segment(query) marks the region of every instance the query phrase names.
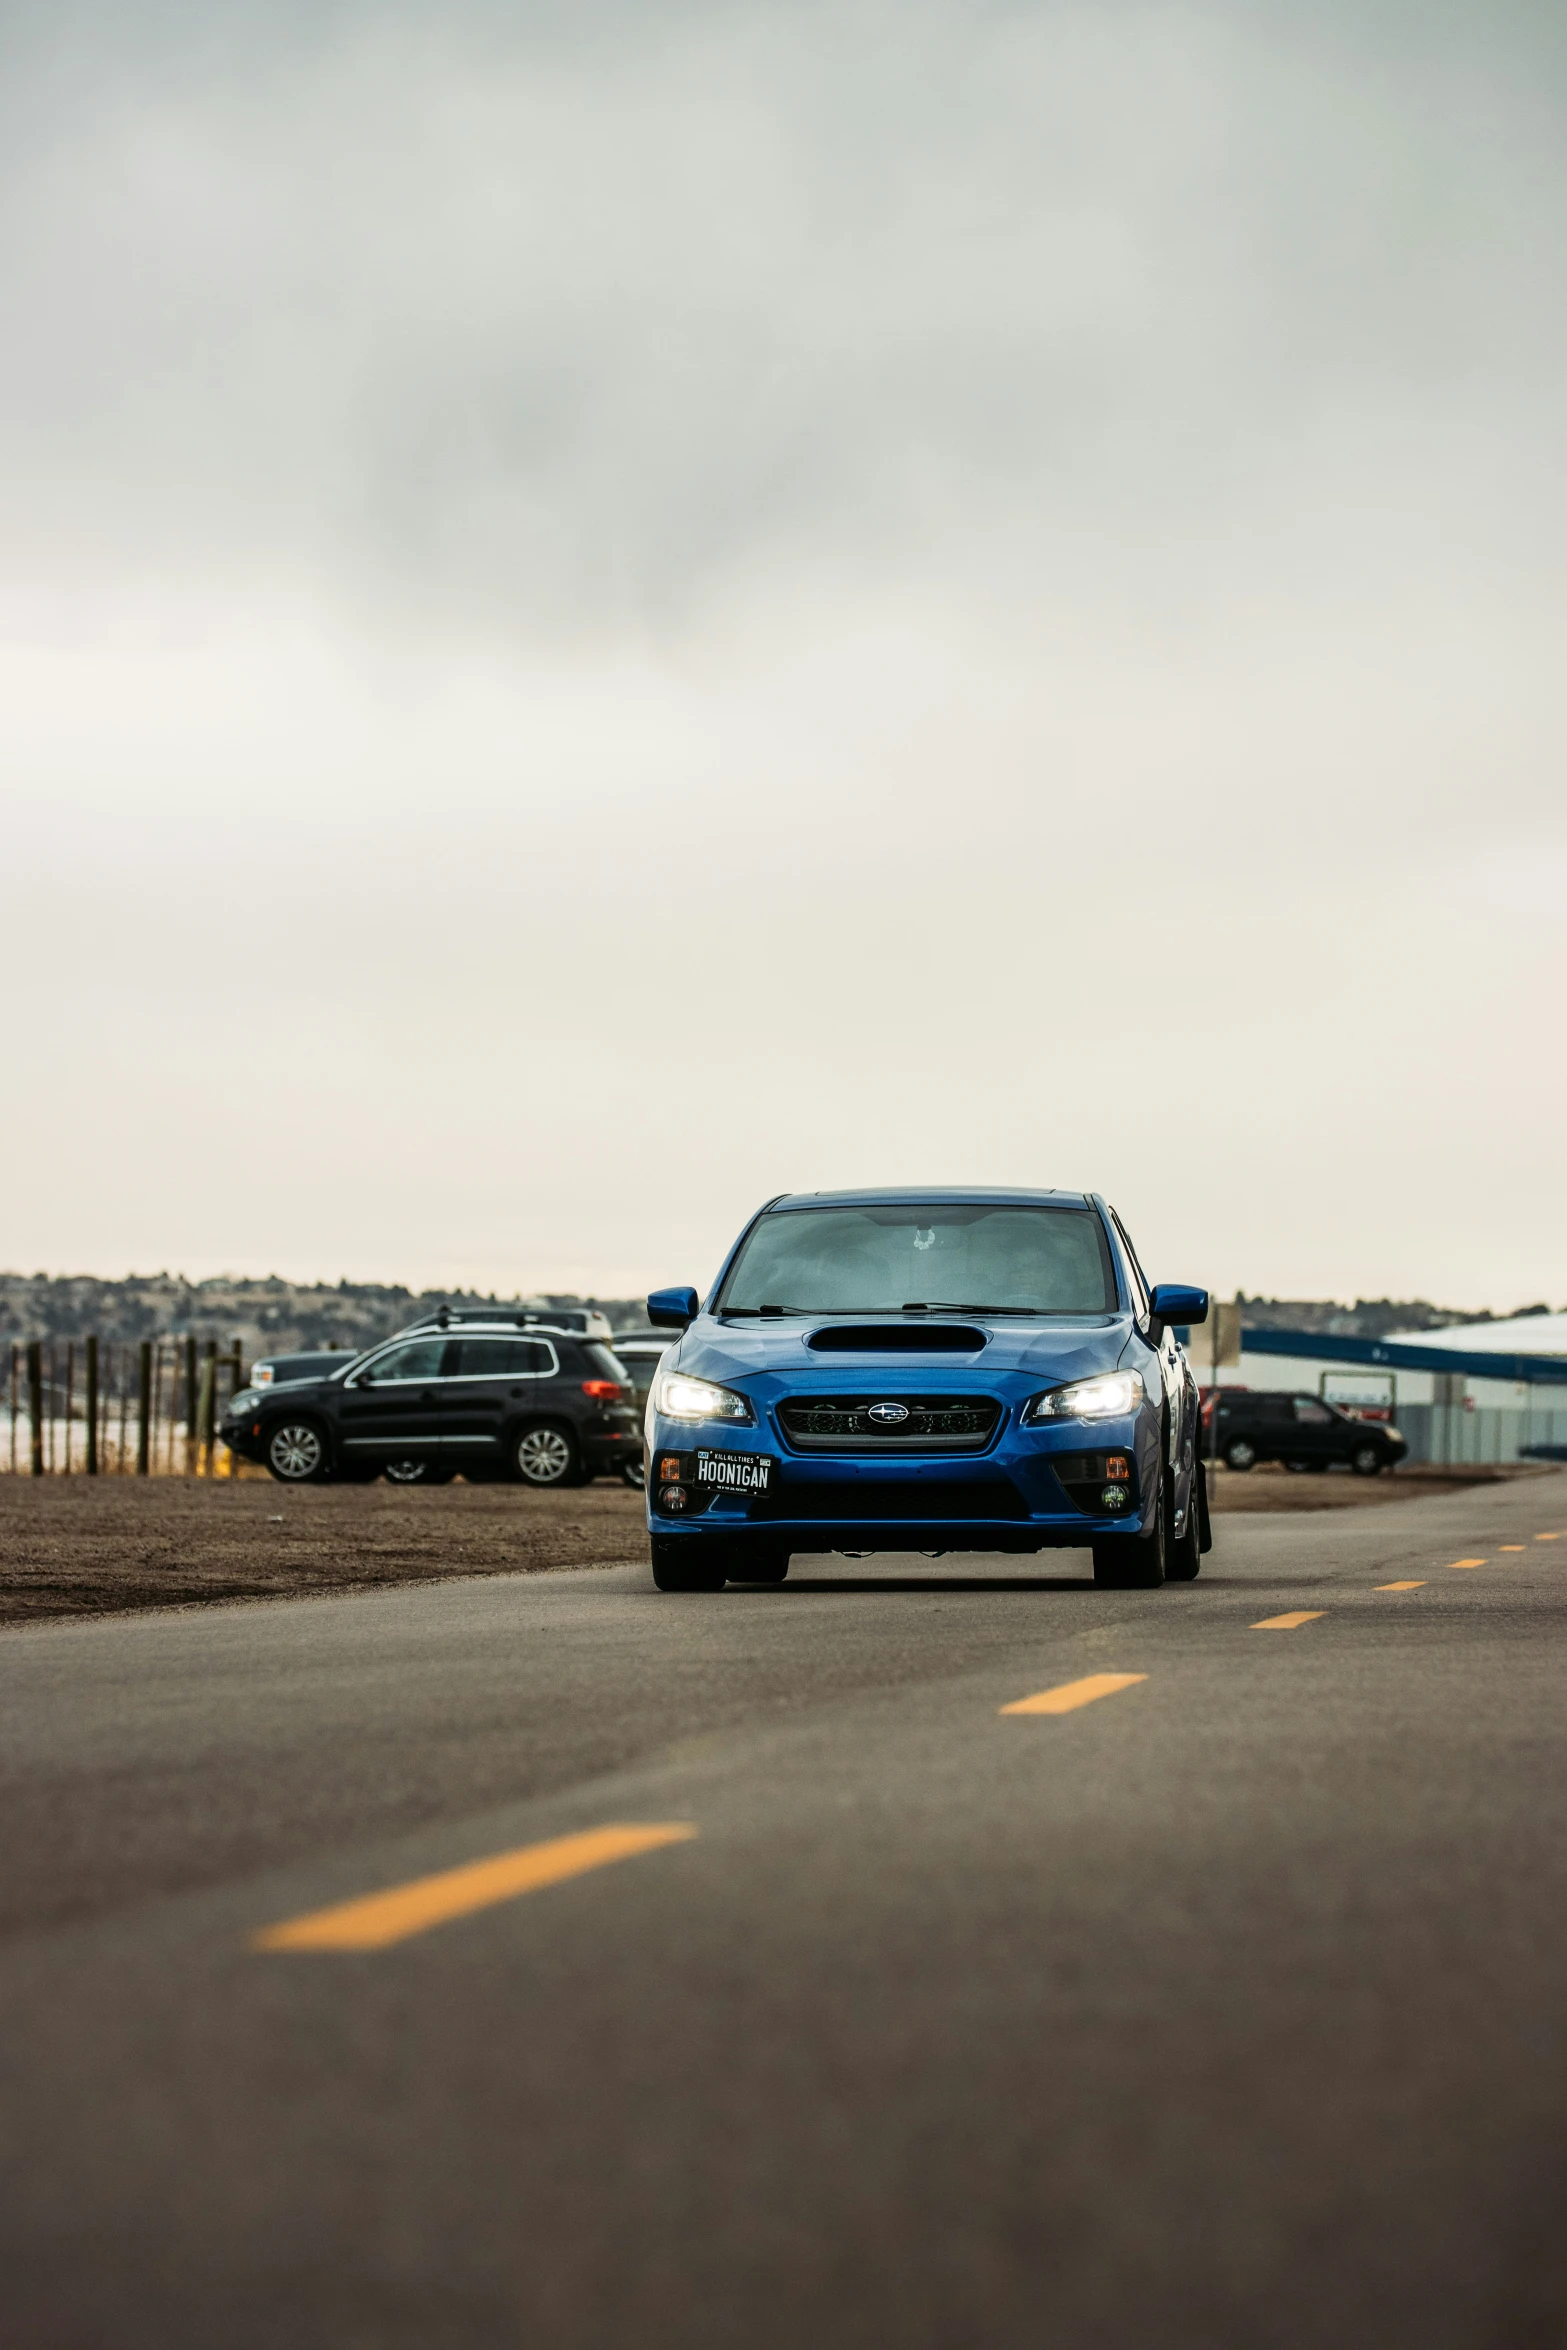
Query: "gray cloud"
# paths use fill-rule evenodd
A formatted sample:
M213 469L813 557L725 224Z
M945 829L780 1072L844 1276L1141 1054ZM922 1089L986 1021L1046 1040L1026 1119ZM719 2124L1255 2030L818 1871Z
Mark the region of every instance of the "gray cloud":
M0 11L0 761L10 784L0 918L17 969L52 976L13 1051L13 1106L33 1136L12 1224L28 1262L277 1262L294 1270L603 1284L703 1270L750 1199L785 1184L910 1174L1104 1181L1197 1273L1254 1286L1438 1285L1496 1302L1563 1293L1555 1011L1567 975L1567 828L1562 815L1564 60L1560 14L1521 6L854 7L66 4ZM378 1149L389 1103L482 1101L482 1140L458 1164L435 1125ZM680 1076L695 1032L732 1083L695 1092ZM1505 1231L1493 1208L1497 1135L1509 1166ZM210 1168L268 1170L234 1200Z
M11 77L0 274L12 361L0 394L0 456L13 526L34 543L102 545L177 563L213 546L265 563L299 562L548 624L676 615L756 563L788 565L826 541L850 565L950 564L1056 592L1084 573L1157 600L1232 575L1237 540L1314 571L1313 532L1335 507L1373 569L1422 566L1443 536L1505 561L1535 560L1562 521L1551 440L1564 386L1560 232L1566 211L1555 53L1526 17L1476 55L1473 18L1415 32L1397 10L1275 17L1249 9L339 9L115 12L93 25L51 12Z

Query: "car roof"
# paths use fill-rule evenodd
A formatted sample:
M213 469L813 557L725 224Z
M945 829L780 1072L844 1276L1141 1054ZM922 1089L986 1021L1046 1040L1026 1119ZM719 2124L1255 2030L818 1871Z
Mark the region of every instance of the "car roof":
M828 1191L782 1195L770 1203L768 1212L779 1212L820 1206L990 1204L1091 1206L1092 1198L1086 1192L1006 1187L940 1185Z

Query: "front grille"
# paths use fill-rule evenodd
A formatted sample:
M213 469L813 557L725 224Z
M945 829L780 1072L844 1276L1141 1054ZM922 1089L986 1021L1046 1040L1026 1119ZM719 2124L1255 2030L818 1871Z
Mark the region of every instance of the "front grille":
M778 1414L786 1438L796 1450L818 1452L961 1452L982 1450L993 1440L1003 1409L994 1398L979 1396L868 1395L795 1396L779 1405ZM908 1417L888 1424L871 1416L873 1407L883 1403L903 1406Z

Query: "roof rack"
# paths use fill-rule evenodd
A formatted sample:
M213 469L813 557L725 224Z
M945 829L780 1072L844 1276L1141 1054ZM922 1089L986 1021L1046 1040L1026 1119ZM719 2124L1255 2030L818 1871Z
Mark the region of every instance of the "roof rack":
M608 1329L607 1319L596 1309L514 1308L487 1306L445 1306L421 1316L407 1327L411 1330L445 1329L478 1326L489 1328L540 1330L566 1336L602 1336Z

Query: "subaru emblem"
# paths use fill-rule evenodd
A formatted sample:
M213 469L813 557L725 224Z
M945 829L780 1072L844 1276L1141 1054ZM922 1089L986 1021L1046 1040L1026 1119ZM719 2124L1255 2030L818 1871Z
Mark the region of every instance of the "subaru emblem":
M891 1401L882 1401L868 1407L867 1417L873 1422L883 1426L893 1426L906 1421L910 1415L907 1406Z

